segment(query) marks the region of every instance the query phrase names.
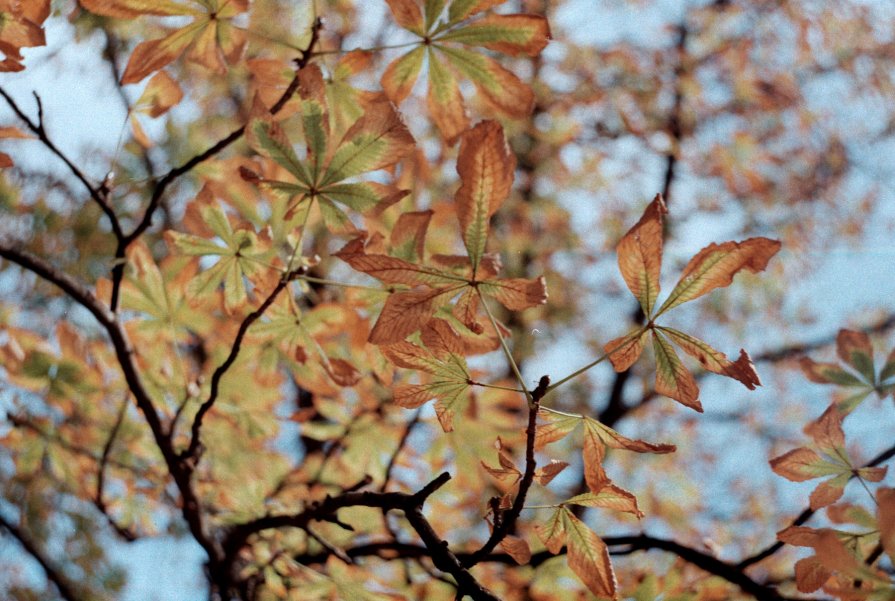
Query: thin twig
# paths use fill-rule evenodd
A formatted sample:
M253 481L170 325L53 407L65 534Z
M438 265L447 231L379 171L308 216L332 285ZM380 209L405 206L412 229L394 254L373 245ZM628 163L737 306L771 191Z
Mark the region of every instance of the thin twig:
M83 173L53 142L46 130L43 117L43 108L39 97L35 92L34 94L38 107L38 121L32 121L2 87L0 87L0 94L15 113L49 150L65 163L69 170L86 188L91 198L100 208L110 221L111 227L116 239L120 241L125 237L119 221L108 201L102 188L93 186Z
M81 597L76 593L72 584L68 579L53 563L38 546L36 542L26 533L22 529L8 521L0 514L0 528L5 529L14 537L30 556L34 558L41 566L48 579L58 590L62 598L68 601L80 601Z
M126 396L116 417L116 420L104 446L99 463L94 504L101 513L105 516L112 527L121 537L130 542L136 540L136 535L129 529L117 523L108 512L104 499L104 490L106 469L108 464L114 442L123 423L128 406L129 400Z
M282 276L273 290L256 310L246 316L240 325L228 356L216 369L211 378L209 395L199 408L193 420L191 428L191 439L188 448L180 454L180 460L197 460L200 448L200 432L205 415L210 411L217 399L221 380L238 357L243 340L250 326L263 315L289 283L295 280L299 272L288 272Z
M549 388L550 380L548 376L543 376L540 380L538 385L531 393L532 402L529 407L528 425L526 431L526 465L524 474L519 484L519 488L513 504L510 509L499 516L495 515L495 523L491 535L478 551L462 562L463 567L472 567L491 552L514 529L516 521L525 505L525 500L529 489L533 481L537 465L534 453L537 419L540 402Z

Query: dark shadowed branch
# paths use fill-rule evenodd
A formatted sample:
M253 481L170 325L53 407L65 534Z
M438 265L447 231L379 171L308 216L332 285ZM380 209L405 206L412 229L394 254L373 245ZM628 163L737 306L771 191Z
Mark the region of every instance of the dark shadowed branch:
M73 585L69 580L53 563L26 532L0 515L0 530L6 530L12 537L16 539L25 551L39 563L48 579L57 589L61 597L67 601L78 601L83 598L77 594Z

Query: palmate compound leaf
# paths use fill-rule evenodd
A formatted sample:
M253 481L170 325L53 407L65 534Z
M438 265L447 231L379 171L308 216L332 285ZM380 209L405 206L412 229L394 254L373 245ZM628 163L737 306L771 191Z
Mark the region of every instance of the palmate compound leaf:
M604 349L617 373L630 368L642 354L648 332L652 337L657 366L656 391L698 411L702 411L697 382L681 361L672 343L697 360L705 370L740 381L751 390L761 384L747 351L741 350L738 360L733 361L701 340L677 330L656 324L655 320L670 309L731 283L735 274L745 269L754 273L765 269L769 260L780 250L780 242L764 238L754 238L738 243L712 244L702 250L688 262L678 283L660 308L655 310L659 289L663 245L662 228L667 209L661 195L657 195L647 208L639 221L623 237L617 246L619 268L626 285L638 301L647 319L647 325L606 343Z
M384 355L396 366L415 370L429 374L428 381L420 384L401 384L394 388L394 402L401 407L416 408L432 399L436 399L435 410L440 424L445 432L453 431L453 416L468 402L468 390L472 381L464 357L456 351L462 350L463 343L447 322L436 318L427 323L423 333L425 348L403 341L380 347Z
M472 21L467 20L504 1L480 1L458 0L450 4L446 20L440 20L446 3L442 1L427 1L422 9L415 0L389 0L388 4L396 23L420 38L420 45L391 62L381 77L382 87L393 102L400 103L410 94L422 70L424 61L428 63L428 84L427 105L433 120L446 141L450 144L470 125L456 73L468 78L486 101L507 116L521 118L530 114L534 106L533 91L515 75L491 58L464 48L477 46L513 56L538 56L550 39L549 25L542 16L525 14L483 16Z
M248 10L248 0L193 0L185 1L162 0L151 2L144 0L83 0L79 3L89 11L103 16L130 19L148 15L171 17L192 17L192 22L173 31L163 38L141 42L133 51L121 80L122 84L136 83L180 57L189 49L188 59L218 73L226 73L226 64L234 64L241 56L246 43L246 31L232 23L233 19Z
M810 496L810 507L815 510L829 505L835 502L842 496L845 486L852 477L856 476L868 481L879 482L885 475L887 467L872 467L858 468L854 467L845 447L845 438L841 425L844 417L834 404L830 406L820 418L805 428L806 433L813 438L820 453L807 447L800 447L770 460L771 469L779 475L791 481L800 482L828 476L832 477L817 486Z
M890 353L878 374L875 369L873 349L869 336L863 332L841 329L836 338L837 355L847 366L829 362L818 362L806 357L801 357L799 365L807 380L821 384L830 384L844 389L837 396L836 406L843 415L847 415L861 404L871 393L876 392L881 398L895 391L895 349Z
M364 112L336 143L330 137L333 126L327 100L327 85L318 66L313 64L299 71L301 120L307 152L306 160L300 159L282 126L256 98L246 132L247 142L257 153L271 159L288 171L296 182L267 179L248 169L241 170L242 177L297 204L307 201L318 202L327 226L336 231L351 231L355 228L338 204L358 212L365 212L379 205L389 205L401 199L408 191L373 182L344 181L362 174L391 167L414 151L415 141L390 102L383 98L367 103Z
M169 230L165 232L165 238L175 254L194 256L218 256L219 260L213 266L196 276L190 283L187 289L188 296L197 297L214 290L223 283L224 289L224 306L228 313L233 313L245 304L248 298L244 278L264 272L272 256L269 240L266 232L257 233L248 227L234 228L225 212L214 199L206 186L200 191L188 212L192 212L203 229L207 228L208 238ZM214 238L220 239L221 243L216 242Z
M570 568L593 594L602 599L618 599L616 578L609 557L608 549L603 541L565 506L560 506L545 524L536 524L535 530L550 552L556 554L562 550L564 544L567 548L567 560Z

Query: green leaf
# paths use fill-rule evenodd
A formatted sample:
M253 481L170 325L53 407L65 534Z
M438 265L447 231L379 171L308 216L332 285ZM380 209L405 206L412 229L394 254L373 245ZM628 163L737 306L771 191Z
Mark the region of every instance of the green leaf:
M308 186L312 186L314 181L307 169L298 158L291 143L279 123L271 116L255 117L250 121L246 130L246 135L248 143L256 152L273 160L284 168L301 182Z

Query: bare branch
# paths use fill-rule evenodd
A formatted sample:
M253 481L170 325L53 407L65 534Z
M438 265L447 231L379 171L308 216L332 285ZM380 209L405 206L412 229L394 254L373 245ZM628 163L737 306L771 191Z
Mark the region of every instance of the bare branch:
M542 376L537 387L531 393L531 402L529 406L529 417L526 432L526 468L519 485L519 489L512 506L507 512L500 514L495 514L495 523L491 535L478 551L462 562L463 567L472 567L491 552L515 527L515 523L523 508L528 491L533 481L537 465L534 455L535 438L537 426L536 422L540 401L546 393L551 379L547 376Z
M194 418L191 428L191 440L187 449L180 454L180 459L185 461L195 459L200 452L200 431L204 417L210 411L217 399L219 393L220 381L235 361L241 349L242 342L250 326L263 315L284 289L302 272L303 268L285 273L273 290L257 309L245 317L240 325L229 354L223 363L216 368L211 379L209 397L203 402Z
M78 601L83 598L76 593L72 584L68 579L53 563L45 554L31 537L20 528L8 521L0 514L0 527L10 533L26 551L30 555L40 564L48 579L58 590L62 598L68 601Z
M119 242L125 237L119 221L108 201L105 191L100 187L95 187L75 164L60 150L50 138L45 128L43 117L43 110L39 96L35 95L38 105L38 118L36 122L30 119L5 90L0 86L0 94L15 113L38 138L44 145L49 150L65 163L71 173L84 185L93 201L99 206L110 222L113 233Z

